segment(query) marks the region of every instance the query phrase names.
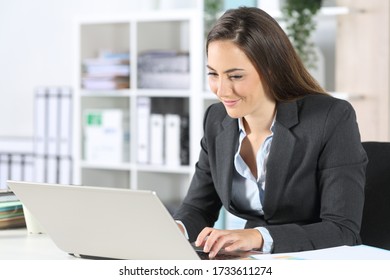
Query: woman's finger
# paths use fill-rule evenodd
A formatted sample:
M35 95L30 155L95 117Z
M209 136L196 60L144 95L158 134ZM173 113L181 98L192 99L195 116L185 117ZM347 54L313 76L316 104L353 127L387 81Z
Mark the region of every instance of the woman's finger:
M200 247L204 246L205 243L210 233L213 229L213 228L206 227L200 232L195 242L195 246Z

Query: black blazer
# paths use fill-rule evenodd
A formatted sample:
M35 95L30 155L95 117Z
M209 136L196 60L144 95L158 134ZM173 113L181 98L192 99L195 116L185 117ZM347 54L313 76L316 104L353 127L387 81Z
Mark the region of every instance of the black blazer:
M292 102L278 103L272 144L268 159L265 185L264 216L256 216L245 213L235 208L231 201L234 153L238 150L239 136L237 119L233 119L228 116L222 103L211 105L205 113L204 124L204 135L201 141L201 149L195 172L188 193L181 206L175 215L175 219L181 220L186 227L191 241L195 240L200 231L207 226L212 226L218 217L219 211L222 205L232 214L247 220L246 227L251 228L258 226L263 226L268 229L274 241L273 253L317 249L342 245L354 245L360 243L359 233L364 199L365 170L367 162L366 153L362 147L354 110L348 102L324 95L312 95Z

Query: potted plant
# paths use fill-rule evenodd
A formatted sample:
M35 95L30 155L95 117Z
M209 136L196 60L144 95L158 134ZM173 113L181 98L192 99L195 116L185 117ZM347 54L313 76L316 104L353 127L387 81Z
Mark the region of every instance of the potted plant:
M320 9L322 4L322 0L284 0L282 4L282 11L283 17L286 23L286 32L302 61L310 69L315 69L316 67L317 55L315 50L315 46L312 40L312 33L316 28L316 22L314 18Z

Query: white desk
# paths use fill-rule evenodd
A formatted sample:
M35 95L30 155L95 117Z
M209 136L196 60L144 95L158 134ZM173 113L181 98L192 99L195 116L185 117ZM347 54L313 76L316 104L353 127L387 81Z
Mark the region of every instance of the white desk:
M22 229L0 230L0 260L70 260L78 259L60 250L53 242L47 234L28 234L26 228Z
M47 234L28 234L26 229L15 229L11 230L0 230L0 260L81 260L69 255L58 248ZM266 260L279 259L308 259L325 260L323 259L334 260L346 259L353 260L361 259L370 260L390 260L390 251L363 245L350 247L345 246L320 250L292 253L259 255L255 258Z

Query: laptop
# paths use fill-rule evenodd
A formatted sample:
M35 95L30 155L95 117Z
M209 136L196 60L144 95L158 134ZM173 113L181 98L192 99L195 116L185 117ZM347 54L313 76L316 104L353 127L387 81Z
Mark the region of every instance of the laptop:
M110 188L53 184L13 181L9 180L7 183L9 187L40 223L45 231L59 248L65 252L76 256L108 259L169 260L196 260L200 258L190 243L181 232L170 214L154 192L148 191Z
M147 191L100 187L38 183L7 180L8 186L39 223L57 246L66 253L79 257L97 259L169 260L191 260L208 259L208 255L188 241L179 229L176 223L154 191ZM242 259L261 252L253 251L241 251L237 252L221 252L213 259Z

